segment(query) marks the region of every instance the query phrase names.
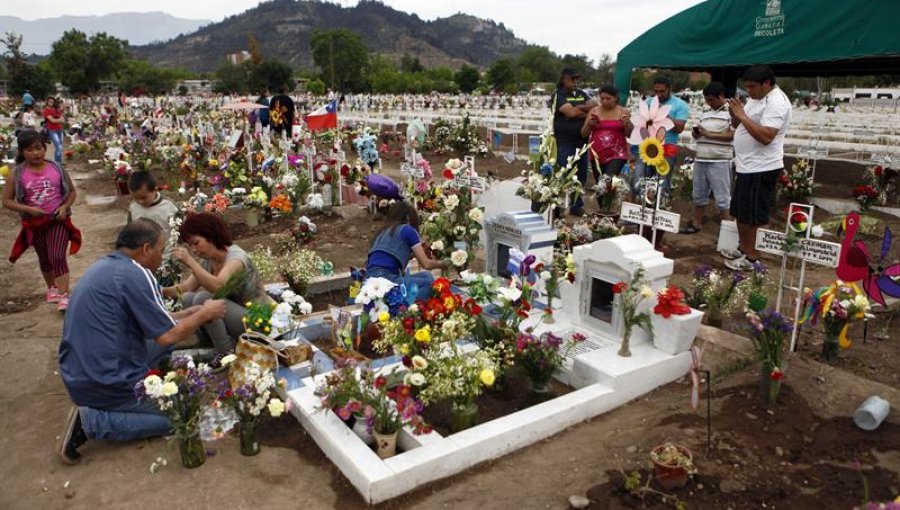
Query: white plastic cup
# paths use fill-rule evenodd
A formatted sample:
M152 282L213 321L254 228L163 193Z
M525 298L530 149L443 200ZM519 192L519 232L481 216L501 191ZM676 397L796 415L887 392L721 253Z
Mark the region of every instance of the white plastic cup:
M854 423L860 428L867 431L873 431L878 428L887 416L889 412L890 405L888 401L877 396L869 396L854 413Z

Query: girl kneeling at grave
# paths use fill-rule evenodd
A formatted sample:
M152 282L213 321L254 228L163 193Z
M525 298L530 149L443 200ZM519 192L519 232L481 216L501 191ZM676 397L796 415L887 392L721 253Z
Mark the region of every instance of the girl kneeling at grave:
M404 201L398 201L392 205L387 214L384 226L375 237L368 253L366 268L367 277L382 277L398 284L405 284L408 290L414 283L418 287L417 300L430 298L434 278L429 271L433 269L448 270L449 264L445 261L431 259L425 252L418 230L420 222L418 214L412 205ZM407 274L406 266L413 255L424 270L414 274Z

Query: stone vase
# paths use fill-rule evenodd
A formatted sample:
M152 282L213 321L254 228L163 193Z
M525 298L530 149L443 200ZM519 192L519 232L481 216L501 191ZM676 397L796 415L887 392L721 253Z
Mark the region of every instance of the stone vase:
M651 322L653 326L653 344L656 349L671 355L676 355L689 350L697 333L704 314L700 310L691 309L690 314L680 315L673 315L667 318L655 313L651 315Z
M364 415L355 415L355 421L352 428L353 432L367 445L372 446L376 441L375 436L367 430L365 419Z

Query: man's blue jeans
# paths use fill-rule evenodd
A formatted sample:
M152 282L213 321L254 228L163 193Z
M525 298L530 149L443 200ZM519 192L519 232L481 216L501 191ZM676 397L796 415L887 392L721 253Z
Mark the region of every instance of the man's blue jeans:
M57 164L59 164L62 168L63 156L63 131L48 131L49 135L51 141L54 146L55 150L54 158Z
M83 428L88 438L102 440L126 441L169 434L171 430L171 425L168 417L157 408L155 404L148 400L144 400L139 403L136 398L132 401L118 406L101 409L80 406L79 410ZM161 347L153 341L148 341L147 349L148 353L149 366L156 367L162 359L173 351L172 347Z
M556 164L559 169L564 168L567 164L569 157L574 155L584 144L573 145L558 143L557 148L557 157ZM577 178L583 187L586 183L588 172L588 156L585 152L577 162ZM574 202L570 204L570 211L583 211L583 200L581 195Z

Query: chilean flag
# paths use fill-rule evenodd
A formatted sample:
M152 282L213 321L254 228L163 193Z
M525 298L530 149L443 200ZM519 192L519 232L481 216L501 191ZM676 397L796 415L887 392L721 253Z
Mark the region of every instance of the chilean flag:
M332 101L308 114L304 119L310 131L318 131L337 128L337 115L336 102Z

